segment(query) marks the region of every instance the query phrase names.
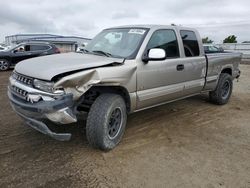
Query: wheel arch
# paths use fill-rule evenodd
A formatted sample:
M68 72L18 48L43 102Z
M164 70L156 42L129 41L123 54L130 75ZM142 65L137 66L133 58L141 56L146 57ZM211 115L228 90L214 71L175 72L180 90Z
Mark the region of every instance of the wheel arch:
M91 106L96 99L96 98L102 94L107 93L111 93L120 95L124 100L126 105L127 113L130 113L131 111L131 101L130 96L128 91L125 87L121 86L115 86L103 85L105 86L99 85L95 85L97 86L92 86L88 91L84 93L80 99L79 104L79 105L84 104L88 104L90 108Z
M12 57L8 56L5 55L0 58L1 59L7 60L10 64L11 62L11 58Z
M226 73L232 76L232 67L226 67L222 69L221 73Z

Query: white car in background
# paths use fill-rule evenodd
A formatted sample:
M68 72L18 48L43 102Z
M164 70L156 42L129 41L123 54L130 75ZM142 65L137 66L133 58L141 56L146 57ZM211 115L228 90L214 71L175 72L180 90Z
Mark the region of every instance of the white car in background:
M0 46L0 51L4 51L8 48L5 47Z
M8 47L10 46L6 46L0 45L0 51L4 51L10 48Z

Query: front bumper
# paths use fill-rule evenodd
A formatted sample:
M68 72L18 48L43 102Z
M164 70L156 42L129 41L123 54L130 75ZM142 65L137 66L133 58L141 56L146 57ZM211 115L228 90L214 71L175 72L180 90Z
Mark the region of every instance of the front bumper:
M57 140L63 141L70 140L72 134L68 133L56 133L50 130L48 126L43 122L44 119L48 119L55 123L66 124L72 123L77 121L76 117L72 110L74 105L73 98L72 94L68 94L64 95L57 99L53 101L40 101L36 103L31 103L21 99L12 91L9 86L8 92L8 96L10 100L11 105L15 112L24 119L29 126L44 134L45 134Z

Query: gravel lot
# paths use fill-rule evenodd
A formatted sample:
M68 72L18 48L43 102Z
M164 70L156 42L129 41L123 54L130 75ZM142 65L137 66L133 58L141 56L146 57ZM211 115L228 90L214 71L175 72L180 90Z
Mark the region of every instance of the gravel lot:
M194 97L133 114L129 116L127 128L123 140L118 147L108 153L92 149L87 143L84 130L84 119L78 124L62 127L73 133L73 139L68 142L62 142L56 141L26 126L21 119L11 109L7 99L6 89L10 72L0 72L0 168L0 187L192 187L217 187L250 188L250 65L241 65L242 74L240 82L234 82L235 86L230 103L224 106L218 106L208 103L206 95Z

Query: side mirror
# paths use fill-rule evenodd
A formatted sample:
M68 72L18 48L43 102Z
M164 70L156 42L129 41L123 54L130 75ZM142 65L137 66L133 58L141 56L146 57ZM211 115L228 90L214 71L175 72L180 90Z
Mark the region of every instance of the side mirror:
M151 61L155 61L162 60L166 59L166 53L164 49L158 48L154 48L149 50L147 55L145 54L142 60L145 62Z
M19 50L14 50L13 53L17 53L18 51Z

